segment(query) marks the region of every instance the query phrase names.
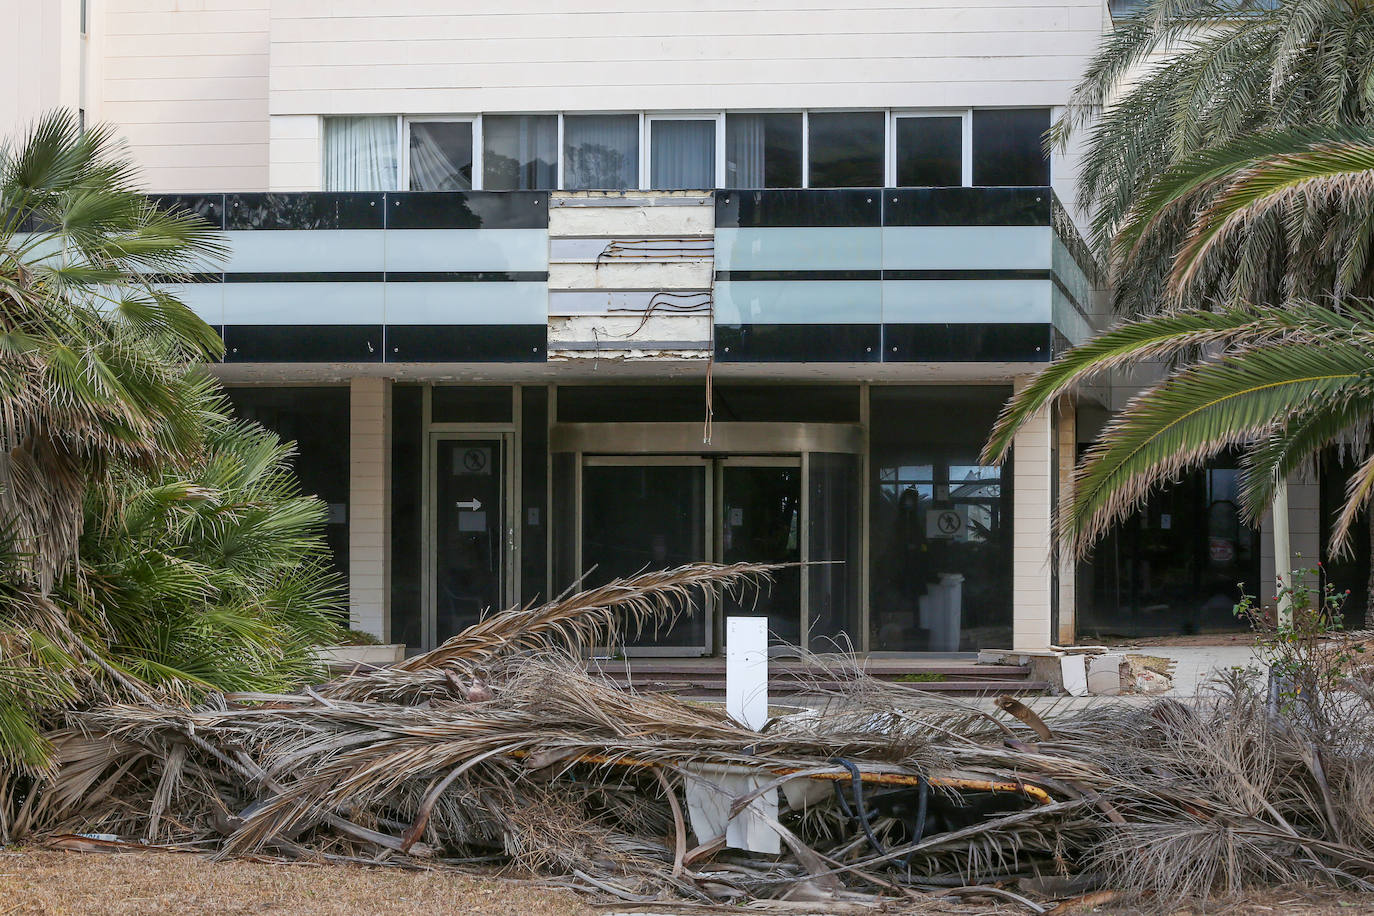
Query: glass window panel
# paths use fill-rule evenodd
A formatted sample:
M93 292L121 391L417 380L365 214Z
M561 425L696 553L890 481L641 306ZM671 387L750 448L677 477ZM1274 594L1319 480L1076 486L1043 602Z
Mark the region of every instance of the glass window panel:
M884 183L884 112L818 112L809 114L809 186L817 188L836 187L881 187Z
M431 422L512 423L512 389L508 387L486 386L434 386L431 397Z
M397 119L389 116L370 117L328 117L324 119L323 150L323 191L389 191L398 188L398 154Z
M973 114L973 185L978 186L1047 186L1050 180L1050 163L1043 146L1043 137L1050 125L1049 109L994 109L990 110L975 110Z
M391 430L391 556L390 577L391 611L391 642L405 643L409 649L422 649L421 589L422 559L423 450L425 439L421 386L398 384L393 388Z
M564 117L564 175L566 188L572 190L595 189L629 189L638 187L639 115L577 115Z
M473 151L471 122L461 121L437 122L412 122L409 126L409 188L418 191L443 191L470 190L472 186Z
M725 186L735 188L800 188L802 184L802 115L798 112L782 113L726 114L726 165Z
M557 117L553 115L489 115L483 117L482 133L483 153L483 188L489 190L550 190L557 187Z
M915 187L941 187L962 185L962 147L963 119L959 117L901 117L896 119L896 182L898 186Z
M663 190L686 189L707 189L715 187L715 160L716 120L691 120L661 119L651 121L650 156L651 188Z

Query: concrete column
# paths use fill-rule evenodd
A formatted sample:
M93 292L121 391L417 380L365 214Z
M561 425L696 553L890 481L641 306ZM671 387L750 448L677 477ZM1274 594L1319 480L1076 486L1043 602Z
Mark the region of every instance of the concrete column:
M1291 565L1293 569L1314 568L1321 557L1319 504L1320 490L1318 483L1295 474L1288 478ZM1275 595L1275 565L1272 511L1266 513L1261 524L1261 549L1260 600L1267 605ZM1309 576L1309 585L1316 586L1315 579Z
M1013 446L1013 648L1021 650L1043 650L1051 644L1052 535L1051 526L1051 475L1056 472L1052 464L1052 426L1049 409L1044 409L1025 424L1015 438ZM1030 379L1023 377L1017 379L1016 388L1020 388Z
M1056 645L1070 645L1076 638L1076 565L1070 553L1061 551L1058 556L1058 627L1055 636ZM1058 460L1058 491L1061 505L1069 494L1072 484L1072 476L1076 461L1077 443L1076 405L1065 403L1059 413L1056 425Z
M349 613L351 627L372 634L385 642L390 640L390 579L389 575L391 456L391 379L359 377L351 380L350 425Z

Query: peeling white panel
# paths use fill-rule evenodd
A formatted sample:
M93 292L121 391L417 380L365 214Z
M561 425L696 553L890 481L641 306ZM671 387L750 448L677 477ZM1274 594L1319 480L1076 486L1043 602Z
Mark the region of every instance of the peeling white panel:
M709 202L694 206L648 207L603 206L549 207L549 232L551 236L592 236L621 238L656 236L709 236L714 232L715 212Z
M709 313L711 301L710 290L682 290L661 289L628 291L549 291L548 314L552 316L613 316L617 313Z

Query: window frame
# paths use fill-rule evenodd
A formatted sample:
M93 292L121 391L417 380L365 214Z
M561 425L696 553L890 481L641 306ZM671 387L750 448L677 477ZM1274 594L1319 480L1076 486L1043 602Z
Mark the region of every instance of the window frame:
M898 188L897 179L898 160L897 155L897 119L956 117L961 117L961 187L972 187L973 156L972 151L973 107L960 107L955 108L928 108L892 109L888 110L887 145L885 153L885 183L888 188Z
M471 190L482 190L483 179L481 114L465 115L425 115L401 116L400 143L400 166L398 170L398 191L410 191L410 161L411 125L415 123L470 123L472 127L472 174Z
M641 118L640 169L640 190L652 190L651 162L652 126L653 121L711 121L715 124L713 175L711 190L722 189L725 172L725 146L724 142L725 120L726 111L694 111L643 111Z

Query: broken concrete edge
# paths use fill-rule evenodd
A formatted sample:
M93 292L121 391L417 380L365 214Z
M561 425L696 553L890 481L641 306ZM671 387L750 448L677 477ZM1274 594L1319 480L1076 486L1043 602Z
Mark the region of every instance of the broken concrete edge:
M976 660L981 664L1004 664L1029 666L1031 679L1047 683L1049 695L1098 696L1114 696L1126 694L1150 694L1166 692L1173 687L1172 666L1159 664L1169 659L1132 653L1110 652L1106 646L1082 646L1064 647L1053 646L1043 649L981 649Z

